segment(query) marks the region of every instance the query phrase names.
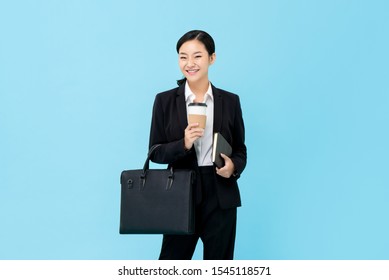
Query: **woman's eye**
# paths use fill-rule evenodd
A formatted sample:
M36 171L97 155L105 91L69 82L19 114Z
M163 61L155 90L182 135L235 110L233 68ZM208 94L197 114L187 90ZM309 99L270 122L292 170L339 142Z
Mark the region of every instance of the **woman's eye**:
M197 56L194 58L201 58L201 56Z

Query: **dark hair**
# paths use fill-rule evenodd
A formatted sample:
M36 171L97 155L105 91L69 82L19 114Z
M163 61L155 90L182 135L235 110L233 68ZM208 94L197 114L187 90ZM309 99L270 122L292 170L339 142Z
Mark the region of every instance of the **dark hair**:
M202 43L203 43L207 51L210 56L215 53L215 44L213 39L207 32L199 30L193 30L184 34L178 41L176 47L177 53L179 53L179 50L184 43L188 41L194 40L198 40ZM182 79L177 81L177 83L179 86L186 82L186 78Z

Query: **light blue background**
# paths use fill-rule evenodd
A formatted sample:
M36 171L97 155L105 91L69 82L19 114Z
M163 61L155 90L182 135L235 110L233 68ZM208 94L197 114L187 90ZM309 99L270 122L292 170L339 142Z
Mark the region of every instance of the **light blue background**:
M156 1L0 1L0 259L154 259L158 257L161 235L119 235L120 171L142 167L147 150L152 104L156 93L175 87L175 80L181 78L174 45L180 36L190 29L203 29L212 34L216 42L217 61L210 71L210 79L216 86L239 94L245 119L248 154L248 165L240 180L243 207L239 209L236 259L389 259L389 147L389 109L388 1L317 1ZM194 256L201 259L200 245Z

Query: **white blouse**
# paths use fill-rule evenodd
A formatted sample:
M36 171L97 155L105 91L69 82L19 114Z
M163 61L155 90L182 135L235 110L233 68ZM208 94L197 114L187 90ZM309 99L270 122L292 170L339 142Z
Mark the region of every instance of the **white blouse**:
M194 144L199 166L213 166L212 157L212 153L213 131L214 107L213 95L212 90L211 84L210 83L208 89L204 97L203 103L207 104L206 114L207 118L206 121L206 125L204 135L195 141ZM185 97L187 109L189 104L193 102L196 96L191 90L187 82L186 81L185 90Z

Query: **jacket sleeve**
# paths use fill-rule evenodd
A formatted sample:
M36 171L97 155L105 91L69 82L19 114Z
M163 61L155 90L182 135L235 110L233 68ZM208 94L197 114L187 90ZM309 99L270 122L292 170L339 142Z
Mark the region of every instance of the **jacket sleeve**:
M231 160L233 161L235 168L234 177L238 178L245 168L247 160L247 149L245 143L245 129L244 124L241 107L239 98L237 95L237 100L236 104L233 131L233 143Z
M162 102L163 101L161 95L157 95L155 99L152 114L152 115L149 144L149 149L156 144L162 144L156 150L151 157L151 160L154 162L164 164L171 164L180 159L186 156L189 152L185 150L184 143L184 130L182 133L182 138L171 141L171 140L167 138L166 131L165 132L167 119L166 118L165 109Z

